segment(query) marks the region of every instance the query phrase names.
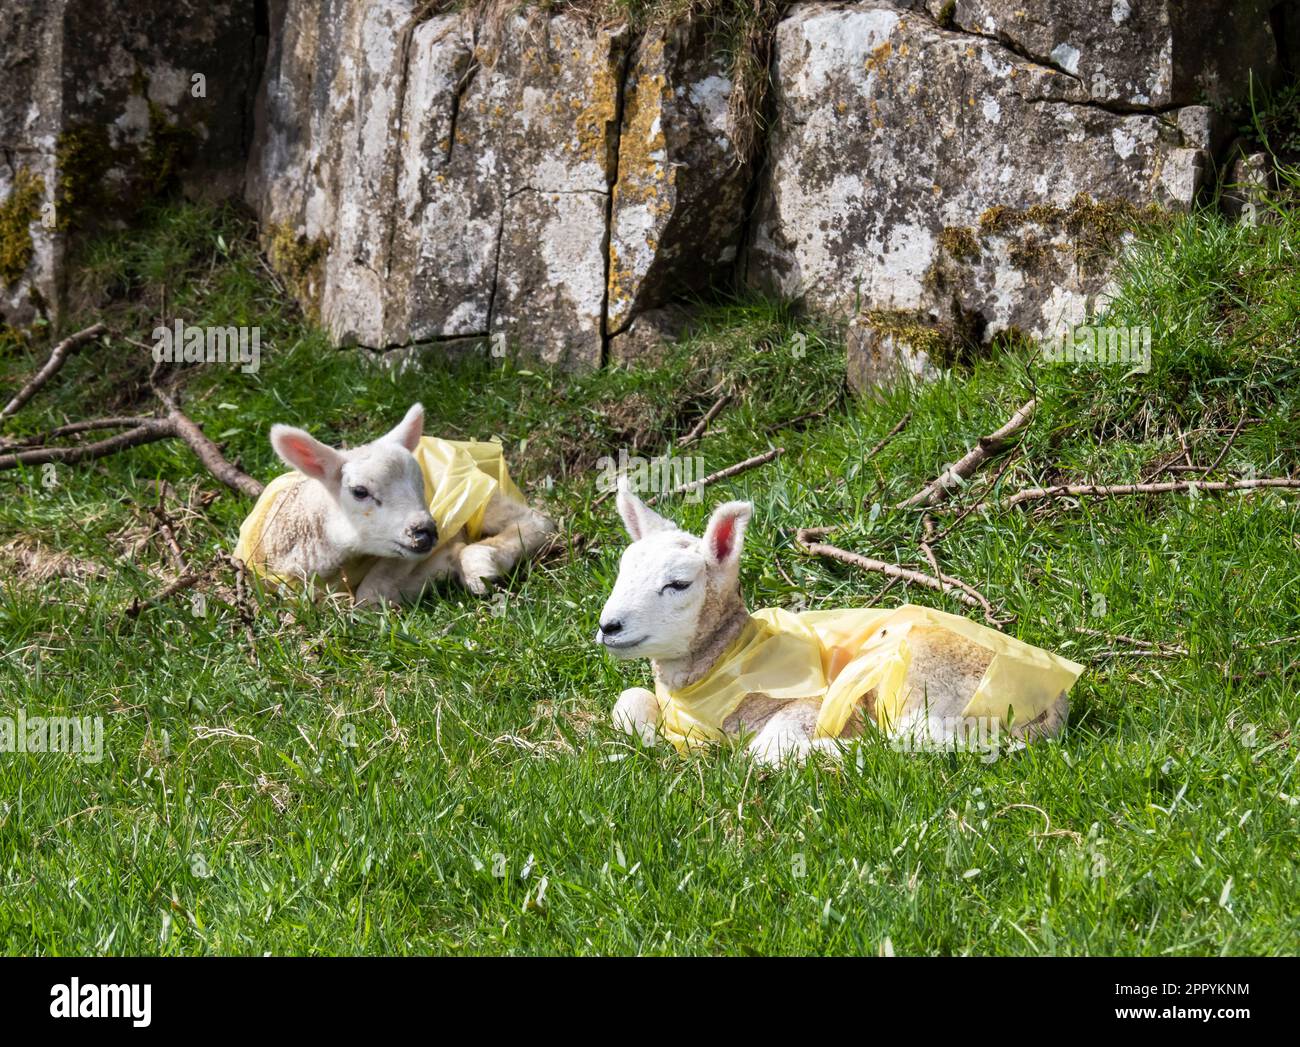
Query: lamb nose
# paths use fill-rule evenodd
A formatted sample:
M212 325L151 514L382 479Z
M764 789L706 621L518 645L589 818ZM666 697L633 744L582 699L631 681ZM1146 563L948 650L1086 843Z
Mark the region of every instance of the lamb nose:
M410 533L413 548L421 552L429 550L433 546L434 536L433 528L428 525L421 525L411 529Z
M622 630L622 622L619 620L613 620L608 622L602 622L600 626L601 631L606 637L616 635Z

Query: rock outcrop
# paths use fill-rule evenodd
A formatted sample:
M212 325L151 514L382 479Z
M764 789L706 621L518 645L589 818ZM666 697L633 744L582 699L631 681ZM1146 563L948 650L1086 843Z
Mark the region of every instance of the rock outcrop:
M328 19L304 2L274 4L272 43L247 196L264 221L271 249L291 261L305 253L314 269L292 274L337 340L375 346L478 337L523 347L552 364L599 365L610 337L620 334L636 313L730 278L739 244L745 184L730 155L726 127L728 82L721 59L700 26L652 31L634 42L627 30L595 30L575 17L528 10L497 23L477 24L456 13L416 22L420 5L407 0L343 4Z
M193 193L210 196L232 195L242 182L259 39L252 0L142 0L127 5L101 0L0 0L0 295L0 320L18 327L57 309L62 296L64 259L80 238L111 221L126 219L141 202L178 181Z
M1212 165L1216 118L1207 107L1168 108L1172 65L1157 68L1172 46L1169 26L1163 44L1143 36L1147 64L1128 67L1139 82L1106 79L1110 51L1100 52L1092 81L1107 98L1097 99L1077 74L1094 53L1074 23L1085 22L1082 5L1051 1L1038 4L956 4L956 21L886 4L801 4L777 28L774 67L776 114L746 269L750 284L852 321L853 366L864 383L884 376L896 359L917 370L946 343L983 339L1010 329L1037 337L1083 319L1104 291L1126 229L1161 209L1185 210L1195 202ZM1052 28L1025 18L1025 8L1075 10ZM965 17L981 27L978 32L951 28ZM1162 103L1138 106L1147 89Z
M259 217L266 251L288 286L341 345L516 349L566 368L645 358L688 321L690 300L740 285L783 296L842 322L849 333L854 377L865 384L904 368L922 373L954 351L1011 331L1038 337L1081 319L1103 301L1127 232L1137 223L1194 205L1226 158L1232 108L1289 64L1295 5L1249 0L916 0L792 3L770 21L770 96L742 127L731 73L736 41L708 19L636 30L528 6L509 14L438 13L420 0L268 0L261 28L252 0L146 2L124 15L104 2L1 2L0 44L7 75L0 93L0 305L15 324L58 298L62 253L76 228L76 206L109 217L172 175L220 193L243 167L242 195ZM193 74L206 73L206 99L192 96ZM746 154L752 125L760 128L758 158Z

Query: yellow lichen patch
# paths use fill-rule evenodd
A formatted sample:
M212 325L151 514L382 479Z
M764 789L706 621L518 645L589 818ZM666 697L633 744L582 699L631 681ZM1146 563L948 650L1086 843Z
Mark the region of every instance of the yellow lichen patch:
M663 128L666 107L671 103L672 92L663 73L664 37L660 35L646 41L638 58L639 73L628 85L624 98L623 117L619 141L617 178L613 189L613 208L616 215L624 208L639 205L648 209L657 229L672 212L677 171L666 162L666 143ZM635 270L620 256L615 244L610 242L607 290L610 316L617 320L635 295L638 281L644 274ZM658 240L648 236L645 243L648 254L653 255Z
M575 112L576 153L581 158L601 163L611 181L615 173L611 168L615 160L612 135L618 114L619 70L610 55L603 55L592 71L584 91L570 100Z
M34 249L30 226L39 217L44 188L43 178L21 168L15 176L9 197L0 206L0 279L6 287L15 285L25 273L33 257Z
M875 48L865 62L864 67L868 73L875 72L883 74L883 65L893 53L893 46L891 40L887 40Z
M1096 200L1083 192L1073 198L1068 208L1042 203L1025 209L1014 209L999 205L989 208L979 218L980 235L1007 237L1027 224L1066 233L1078 263L1083 266L1102 267L1113 253L1119 240L1143 225L1159 224L1168 220L1170 212L1154 204L1139 206L1124 199ZM1009 248L1012 261L1026 267L1039 264L1050 255L1049 244L1041 237L1023 236ZM1061 245L1050 245L1052 252Z

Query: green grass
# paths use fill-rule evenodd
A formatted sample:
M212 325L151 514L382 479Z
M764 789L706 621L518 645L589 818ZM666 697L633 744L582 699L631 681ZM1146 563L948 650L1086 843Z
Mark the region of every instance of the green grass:
M877 597L886 580L801 556L792 539L796 526L834 522L839 545L922 568L917 514L889 509L1035 393L1043 405L1002 491L1069 478L1130 481L1186 438L1195 460L1209 465L1244 412L1244 425L1219 474L1294 475L1298 457L1296 340L1300 295L1295 213L1253 230L1204 214L1159 231L1131 263L1114 319L1153 326L1153 373L1041 365L1006 347L962 373L865 401L842 397L842 347L788 310L763 302L722 303L661 371L568 376L492 360L386 371L335 349L283 303L237 214L175 205L154 214L144 229L101 242L83 261L79 291L87 315L107 315L119 337L74 359L6 433L34 433L67 418L144 408L149 333L160 312L194 323L261 323L265 358L257 376L205 365L183 375L184 403L229 454L262 479L279 471L265 437L272 420L306 423L321 437L359 441L389 426L418 398L439 435L503 439L519 481L582 544L517 574L494 604L447 589L408 609L381 613L266 594L254 623L256 666L221 561L249 504L211 481L181 444L157 444L85 466L60 468L53 488L37 473L0 473L0 541L10 542L0 603L4 713L102 715L106 755L95 765L60 754L0 756L0 949L7 953L868 953L1145 954L1296 953L1299 942L1295 646L1259 644L1300 633L1300 503L1292 493L1134 499L968 517L938 549L943 565L1016 615L1014 634L1087 663L1065 737L989 763L960 754L906 755L870 737L843 762L761 773L738 753L639 751L609 728L609 711L620 688L649 679L647 666L612 664L590 642L624 539L611 503L594 505L595 460L620 448L651 455L688 430L729 381L741 392L693 453L711 472L778 442L787 452L778 462L711 488L705 503L667 509L698 532L713 501L741 496L757 503L742 575L750 605L858 606ZM126 608L158 591L171 566L146 517L161 482L191 562L212 567L202 618L184 596L130 618ZM1178 645L1189 653L1169 659L1101 656L1112 644L1075 627ZM15 381L45 353L10 336L0 374ZM949 597L896 587L886 596L962 611ZM911 424L869 463L864 454L909 410ZM987 468L957 506L982 493L995 470Z

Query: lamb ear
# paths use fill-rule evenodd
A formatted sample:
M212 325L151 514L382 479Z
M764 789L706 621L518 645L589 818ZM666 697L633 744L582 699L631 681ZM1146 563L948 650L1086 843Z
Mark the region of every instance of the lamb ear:
M718 506L710 516L703 538L706 555L712 563L722 566L729 566L737 563L743 546L746 529L753 512L753 504L748 502L732 501Z
M388 441L397 442L413 453L418 447L423 434L424 416L424 410L421 403L416 403L409 408L401 422L381 439Z
M647 506L632 492L625 477L620 477L618 482L617 507L626 529L633 541L638 541L650 534L660 531L677 529L677 525L663 517Z
M330 484L338 483L343 463L343 456L336 450L312 437L303 429L277 424L272 426L270 436L271 444L278 455L289 465L311 478Z

